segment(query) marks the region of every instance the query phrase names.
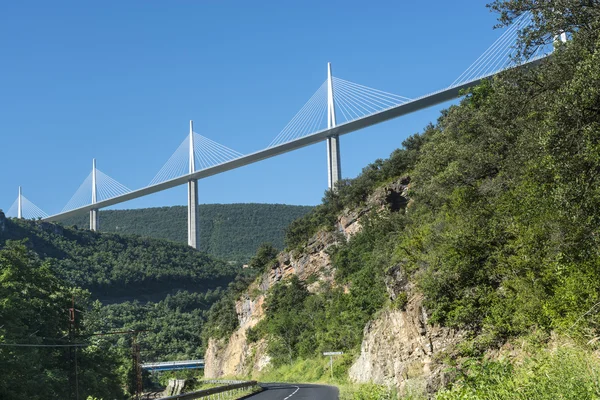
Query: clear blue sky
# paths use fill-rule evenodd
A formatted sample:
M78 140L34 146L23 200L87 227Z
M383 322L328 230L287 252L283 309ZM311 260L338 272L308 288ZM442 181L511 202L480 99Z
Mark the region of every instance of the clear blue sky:
M92 158L97 158L99 169L132 189L146 186L188 133L188 121L193 118L196 132L246 154L266 147L326 78L326 62L332 62L334 76L412 98L448 86L502 33L492 29L496 16L485 7L485 1L462 0L402 1L148 1L17 1L0 2L0 208L7 210L16 198L19 184L28 199L50 214L60 211L90 171ZM200 203L262 202L298 204L318 204L327 185L325 142L200 181ZM428 122L436 120L440 106L341 137L342 176L354 178L367 163L389 155L409 135L420 131ZM186 204L185 186L120 205L124 208Z

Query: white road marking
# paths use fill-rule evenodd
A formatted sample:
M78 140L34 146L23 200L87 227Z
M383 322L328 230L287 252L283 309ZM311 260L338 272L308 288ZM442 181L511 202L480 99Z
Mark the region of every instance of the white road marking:
M297 386L292 386L296 388L296 390L291 394L282 400L288 400L290 398L299 391L300 388Z

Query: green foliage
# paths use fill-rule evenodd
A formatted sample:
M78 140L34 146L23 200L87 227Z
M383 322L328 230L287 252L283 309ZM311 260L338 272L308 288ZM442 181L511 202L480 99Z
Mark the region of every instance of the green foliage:
M268 268L271 263L277 258L278 251L272 244L268 243L263 243L258 249L256 253L250 260L248 263L248 267L261 272Z
M203 327L201 335L202 339L202 350L205 350L210 338L221 339L227 338L238 328L239 324L237 313L235 306L235 302L242 292L246 291L248 287L256 278L261 271L259 268L245 268L240 271L233 281L229 284L227 289L217 302L212 305L206 316L206 321Z
M249 280L246 271L238 273L239 268L212 258L185 245L155 239L130 236L124 237L117 234L103 234L67 228L47 223L6 219L2 218L3 230L0 234L0 248L8 246L12 239L28 238L26 244L32 256L44 260L44 265L68 285L83 287L91 292L91 297L101 301L90 303L85 315L88 332L110 332L128 330L144 330L138 337L143 360L186 359L202 356L203 342L201 336L202 327L208 316L208 310L214 302L222 297L228 284L245 286L243 279ZM124 379L131 373L130 358L131 335L103 335L102 347L97 348L98 354L88 354L101 360L106 345L115 349L118 365L123 362L118 373ZM93 347L88 347L81 351L89 353Z
M528 56L534 53L538 46L550 44L554 41L555 36L563 32L586 37L595 37L600 26L600 8L597 0L582 1L578 0L566 0L547 2L541 2L537 0L495 0L487 6L494 11L500 13L500 26L508 26L518 17L527 12L532 13L533 24L520 32L520 43L519 50L522 55Z
M71 305L72 296L77 299L76 309L85 311L88 293L69 287L54 275L49 265L19 243L9 242L0 251L0 345L0 398L12 399L23 398L31 399L68 398L73 385L69 385L69 379L73 379L75 366L73 362L77 358L79 389L82 396L92 395L107 398L124 398L120 384L122 380L116 373L120 360L118 351L105 346L104 341L97 341L86 347L79 348L59 347L74 343L90 344L83 339L90 333L90 324L87 315L78 313L71 341L68 334L69 324L68 309ZM30 347L19 347L14 344L22 344Z
M586 349L565 347L560 347L555 350L539 350L530 357L521 362L511 362L507 360L474 362L469 366L464 374L450 389L439 392L435 398L439 400L474 400L478 399L495 400L539 400L570 399L577 400L596 399L600 398L600 363L595 355Z
M367 199L368 195L372 193L374 189L409 172L415 165L421 147L428 139L435 130L433 126L428 126L423 134L410 136L402 144L403 148L395 150L387 160L378 160L364 168L359 176L354 179L344 179L338 182L335 191L327 191L323 198L322 204L317 206L306 215L293 221L285 231L285 243L288 249L294 249L304 245L319 229L332 229L338 215L344 208L352 208L364 203Z
M536 325L548 330L568 328L600 299L600 258L598 238L600 191L599 166L600 104L600 41L590 48L589 38L581 38L576 34L575 39L539 68L506 73L493 82L473 90L460 106L450 109L438 125L439 132L424 145L413 175L415 205L409 216L408 232L397 249L407 271L419 271L419 284L426 296L433 320L450 326L487 330L500 337L521 334ZM573 328L584 330L598 326L597 314L590 314Z
M398 398L394 390L385 386L373 384L360 384L362 385L357 385L342 387L340 395L340 400L393 400Z
M199 220L201 236L200 250L220 259L244 263L254 254L261 243L269 242L279 249L283 248L284 228L295 219L303 216L313 208L309 206L297 206L278 204L201 204L199 208ZM182 206L128 210L112 210L100 211L100 231L106 232L165 239L181 243L187 243L187 208ZM64 221L65 226L75 225L81 228L90 225L86 215L72 218Z
M267 316L252 334L253 338L270 337L270 352L277 365L308 357L323 349L357 350L365 323L387 303L384 281L389 268L399 269L423 291L430 321L470 331L475 338L470 351L474 356L511 337L537 329L543 332L560 331L580 339L597 336L600 322L596 309L600 299L600 86L600 31L597 27L600 4L567 0L559 7L573 7L566 17L549 14L550 3L539 5L544 20L536 20L535 31L524 31L524 52L538 38L554 36L549 24L572 33L573 40L559 47L550 58L537 67L506 72L467 91L462 102L443 113L437 124L428 126L422 135L412 136L388 161L377 160L355 179L341 182L336 192L327 192L322 203L306 216L292 223L286 233L286 245L298 250L320 229L334 229L338 213L345 208L362 205L378 185L411 174L411 204L405 213L384 212L361 219L362 231L330 252L336 271L336 286L315 294L296 295L303 283L280 283L268 296L296 298L294 308L267 307ZM532 8L540 2L521 0L507 2L499 1L493 6L516 11L519 7ZM408 299L400 293L392 306L402 308ZM596 375L580 371L585 380ZM284 323L292 327L288 332L281 331Z
M196 251L183 244L178 244L156 239L112 234L103 234L66 228L48 223L7 219L5 232L0 233L0 249L7 240L28 238L27 245L43 258L51 261L51 266L58 276L73 285L89 289L95 297L107 302L142 300L158 300L181 289L198 292L226 285L236 274L238 268L212 258L204 253Z
M204 293L196 293L185 291L178 292L173 295L168 295L162 301L142 303L138 301L131 301L115 304L110 304L102 307L97 303L95 309L97 322L94 327L97 332L108 332L130 330L147 331L140 334L138 338L143 359L153 361L203 358L201 332L202 326L208 317L208 311L212 304L223 297L224 291L218 288ZM122 346L129 346L129 337L120 335L106 338L112 343Z
M392 258L396 235L402 230L404 217L401 213L385 213L363 218L363 229L349 240L330 251L333 264L336 268L336 283L348 287L323 287L318 293L309 293L304 282L294 276L273 286L267 294L265 305L265 318L253 329L249 331L249 339L255 341L263 337L268 338L268 351L275 366L290 364L299 357L306 359L314 357L324 351L343 351L352 354L357 351L361 343L364 325L383 305L387 299L384 281L384 276ZM343 375L351 365L344 364Z

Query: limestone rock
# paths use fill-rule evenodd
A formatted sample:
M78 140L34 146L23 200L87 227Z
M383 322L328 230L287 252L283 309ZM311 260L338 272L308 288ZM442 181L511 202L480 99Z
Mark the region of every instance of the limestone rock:
M400 310L387 310L383 312L374 320L369 322L364 330L364 336L359 357L352 366L349 372L351 380L358 383L365 383L370 382L390 386L396 386L401 393L432 392L446 382L447 378L444 374L444 367L437 361L435 356L450 349L464 337L462 333L451 329L428 325L427 320L427 315L422 303L424 298L418 294L410 297L404 311Z

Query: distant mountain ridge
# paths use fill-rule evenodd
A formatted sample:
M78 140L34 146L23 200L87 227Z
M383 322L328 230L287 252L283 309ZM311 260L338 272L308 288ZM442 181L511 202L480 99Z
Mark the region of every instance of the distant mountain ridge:
M239 203L237 204L203 204L199 206L200 222L200 250L225 260L245 261L252 257L261 243L269 242L279 249L283 249L284 230L292 221L307 214L314 207L276 204ZM124 234L132 234L169 240L187 244L187 206L182 206L165 207L123 210L114 210L100 211L100 231ZM88 227L89 219L87 215L62 221L64 226L76 225L81 228Z

